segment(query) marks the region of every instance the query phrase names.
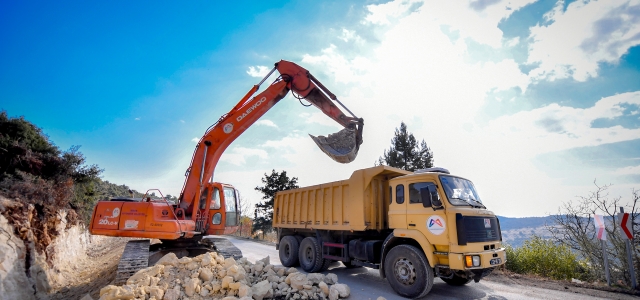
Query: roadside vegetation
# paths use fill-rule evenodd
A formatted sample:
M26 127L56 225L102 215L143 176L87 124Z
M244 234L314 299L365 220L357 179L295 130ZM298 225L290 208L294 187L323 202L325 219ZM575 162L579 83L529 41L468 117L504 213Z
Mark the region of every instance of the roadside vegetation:
M637 204L640 199L640 191L632 189L630 201L624 201L620 198L610 198L607 192L609 185L601 186L594 183L596 187L595 191L591 192L586 196L563 203L557 214L552 216L553 222L547 225L546 229L552 234L549 240L535 235L520 247L515 248L507 245L507 270L522 274L532 274L555 279L563 279L567 280L576 279L592 282L596 281L606 284L603 250L603 243L598 239L594 224L594 214L603 215L606 223L606 240L604 244L609 264L610 280L613 286L630 287L631 283L625 243L617 223L616 215L619 211L619 207L624 207L625 211L631 213L634 236L632 247L632 258L634 266L636 281L640 276L640 227Z
M567 246L558 244L551 240L546 240L538 236L534 236L519 247L515 248L507 245L506 249L507 253L507 259L506 268L513 272L523 274L532 274L559 280L570 280L573 278L584 280L588 279L585 272L586 262L578 259L577 255L570 250Z

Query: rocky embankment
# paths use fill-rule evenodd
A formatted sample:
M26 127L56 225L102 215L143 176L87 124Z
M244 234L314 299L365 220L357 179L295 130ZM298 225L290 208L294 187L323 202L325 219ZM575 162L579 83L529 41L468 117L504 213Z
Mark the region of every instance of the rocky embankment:
M224 259L221 255L211 252L194 258L184 257L179 259L172 253L166 255L154 266L141 270L127 280L126 285L120 286L109 285L100 290L100 300L129 299L169 300L188 299L193 300L216 299L230 300L235 299L245 300L280 299L328 299L333 300L348 297L350 293L349 286L338 283L337 275L331 273L326 275L318 273L303 274L292 268L271 265L268 257L251 264L246 258L242 258L237 261L232 258Z
M0 299L79 299L84 295L109 283L114 278L115 264L108 261L117 261L127 240L116 238L91 236L83 226L68 224L67 210L59 210L54 219L48 220L45 224L37 223L34 216L36 207L5 198L0 196ZM42 232L49 232L45 236ZM42 230L45 225L47 230Z

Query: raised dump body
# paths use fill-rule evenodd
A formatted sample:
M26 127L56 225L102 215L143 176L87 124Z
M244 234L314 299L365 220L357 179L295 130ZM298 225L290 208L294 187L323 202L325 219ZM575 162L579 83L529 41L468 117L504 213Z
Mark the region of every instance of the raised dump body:
M273 227L328 230L337 230L356 231L388 229L388 209L390 200L389 185L389 179L400 176L411 174L410 172L387 166L378 166L373 168L364 169L355 171L349 179L292 190L278 192L274 204L274 220Z
M446 169L434 168L410 172L386 166L378 166L354 171L350 179L279 192L275 195L273 225L278 234L278 248L281 263L288 268L299 264L305 271L312 273L325 270L332 261L340 261L347 267L363 266L379 269L381 277L386 278L392 287L399 295L410 298L420 298L427 294L434 284L434 277L439 277L450 286L462 286L473 280L477 282L496 267L504 264L506 260L498 218L485 207L472 182L464 178L450 174Z

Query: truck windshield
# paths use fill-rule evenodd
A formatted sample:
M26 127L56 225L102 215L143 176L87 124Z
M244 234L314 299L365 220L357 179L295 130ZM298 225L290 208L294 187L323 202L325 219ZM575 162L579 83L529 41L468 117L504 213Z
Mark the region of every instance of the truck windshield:
M451 176L441 175L440 178L447 197L450 203L457 206L464 205L469 205L475 207L484 207L478 194L472 182L468 180Z

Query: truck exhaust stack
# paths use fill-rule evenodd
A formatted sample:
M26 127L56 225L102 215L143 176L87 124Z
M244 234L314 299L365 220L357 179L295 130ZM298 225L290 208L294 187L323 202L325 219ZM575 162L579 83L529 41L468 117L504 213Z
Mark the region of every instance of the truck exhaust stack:
M361 134L357 129L345 128L334 134L329 134L327 137L323 136L314 136L310 134L309 135L323 152L335 161L341 163L349 163L355 160L361 143L362 143Z

